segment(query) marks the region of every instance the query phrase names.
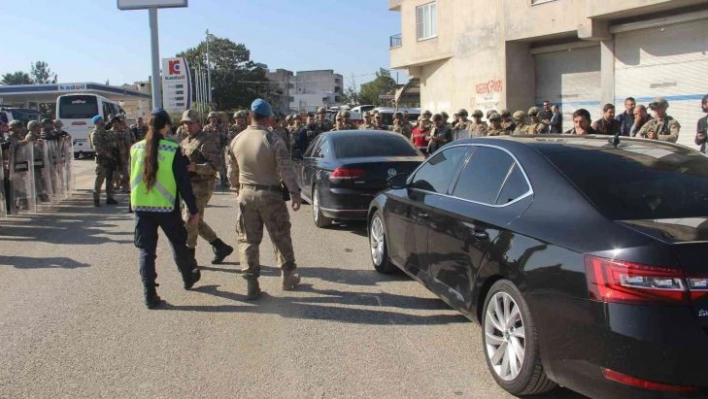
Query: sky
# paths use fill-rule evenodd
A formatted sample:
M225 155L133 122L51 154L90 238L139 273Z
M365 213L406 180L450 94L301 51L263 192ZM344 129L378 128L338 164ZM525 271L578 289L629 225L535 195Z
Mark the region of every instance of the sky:
M400 14L387 10L388 0L189 0L188 8L159 10L160 57L165 58L199 44L204 38L207 29L216 36L244 44L250 51L252 60L266 64L271 71L280 68L292 71L330 69L343 75L345 88L371 81L380 67L389 68L389 37L400 32ZM59 82L93 82L117 85L147 80L151 72L149 19L147 10L125 11L118 10L116 0L0 0L0 4L9 3L14 5L2 7L4 36L0 74L22 70L29 72L31 62L39 60L47 62L53 73L57 73ZM408 80L401 71L398 76L402 84ZM396 79L396 70L391 74Z

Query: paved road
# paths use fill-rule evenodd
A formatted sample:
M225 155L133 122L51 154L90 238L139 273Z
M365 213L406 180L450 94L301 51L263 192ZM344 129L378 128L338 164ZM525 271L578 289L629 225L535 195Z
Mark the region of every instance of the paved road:
M258 302L245 301L245 282L240 276L237 254L230 256L228 265L209 266L210 248L201 240L197 252L200 265L208 265L196 290L185 292L164 239L158 251L159 292L169 305L162 310L150 311L143 306L136 251L132 244L133 224L125 206L93 208L90 193L92 164L88 161L75 162L78 193L55 210L0 221L0 398L42 397L229 397L327 398L336 397L419 397L510 398L490 378L481 352L480 329L405 276L382 276L371 270L364 226L358 225L319 230L312 225L309 206L293 215L294 245L304 280L299 292L281 292L269 241L262 247L264 297ZM234 197L227 192L216 194L205 218L226 242L234 244L233 211ZM543 398L581 398L562 389Z

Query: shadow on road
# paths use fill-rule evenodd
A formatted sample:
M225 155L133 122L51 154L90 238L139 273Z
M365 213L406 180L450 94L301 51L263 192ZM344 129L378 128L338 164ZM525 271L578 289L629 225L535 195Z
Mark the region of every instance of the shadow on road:
M557 388L556 390L543 394L533 396L534 399L589 399L582 395L564 388Z
M76 245L96 245L108 243L133 243L133 239L117 238L117 236L123 236L132 235L132 232L113 232L108 229L118 227L110 221L125 221L124 206L103 206L95 209L90 193L85 191L76 193L73 197L51 208L41 209L35 214L22 214L12 216L0 222L0 241L34 241L53 244Z
M434 303L429 299L386 294L350 293L329 290L317 292L311 286L303 285L299 292L323 293L333 297L273 297L264 292L258 301L247 301L245 295L219 290L219 285L197 287L193 291L211 295L236 302L242 302L242 305L227 305L207 306L189 305L183 306L165 305L164 310L172 310L206 312L236 312L274 314L288 318L334 321L346 323L380 325L433 325L469 322L465 317L453 314L421 315L394 312L388 310L366 309L336 306L324 306L320 304L371 306L379 307L400 305L407 309L447 309L440 302Z
M328 228L329 230L338 231L345 231L363 237L367 237L367 225L366 221L353 221L345 223L343 222L340 224L335 224Z
M30 269L53 268L73 269L78 268L89 267L89 264L78 262L70 258L62 257L47 258L47 257L36 258L21 256L4 256L0 255L0 266L11 266L18 269Z

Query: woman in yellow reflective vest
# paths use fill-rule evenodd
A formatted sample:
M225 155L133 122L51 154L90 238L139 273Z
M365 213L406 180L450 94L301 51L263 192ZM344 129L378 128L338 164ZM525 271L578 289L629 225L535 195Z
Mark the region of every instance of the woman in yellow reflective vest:
M134 241L135 245L140 251L140 273L144 287L145 304L151 310L163 302L156 292L155 271L156 250L158 238L158 228L162 229L171 243L174 259L183 278L185 289L189 290L201 277L193 252L186 246L187 232L180 211L180 195L191 215L186 223L199 224L199 213L187 170L188 160L182 153L178 144L165 139L171 126L169 113L161 109L153 111L145 139L131 146L130 163L131 204L135 214L136 225Z

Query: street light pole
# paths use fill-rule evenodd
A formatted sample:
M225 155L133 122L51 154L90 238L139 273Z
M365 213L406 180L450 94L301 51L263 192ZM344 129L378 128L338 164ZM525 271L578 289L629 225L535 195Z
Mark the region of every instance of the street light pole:
M153 109L158 109L163 107L162 99L162 92L161 87L162 85L160 71L159 45L158 30L158 19L157 8L149 8L149 21L151 36L151 47L152 69L152 99Z
M206 53L207 73L208 95L208 100L210 107L212 102L212 85L211 78L210 57L209 46L210 38L210 34L208 28L206 31Z

